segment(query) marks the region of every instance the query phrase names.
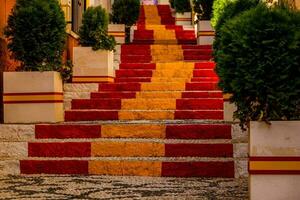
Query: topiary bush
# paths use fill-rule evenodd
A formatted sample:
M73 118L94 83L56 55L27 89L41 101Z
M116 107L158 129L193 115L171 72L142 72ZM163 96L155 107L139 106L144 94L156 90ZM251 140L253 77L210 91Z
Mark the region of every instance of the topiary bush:
M193 6L194 10L197 15L197 21L202 20L209 20L211 19L212 11L213 0L193 0Z
M21 61L21 70L28 71L58 71L62 64L62 56L64 48L66 36L65 28L66 24L63 12L57 0L17 0L11 14L8 19L8 23L5 29L5 35L8 39L8 49L12 52L15 59Z
M211 22L213 27L215 28L217 23L218 23L218 20L221 19L221 16L225 8L230 2L234 2L236 0L214 0L213 4L213 8Z
M113 36L109 36L107 33L108 29L108 24L109 18L107 13L104 8L100 7L102 6L98 6L96 7L90 7L85 11L83 15L82 24L79 30L79 43L83 46L90 46L95 50L103 49L104 50L114 50L116 43L116 42Z
M237 1L230 2L226 5L220 17L215 26L215 38L213 46L214 52L215 52L220 48L219 45L219 41L222 36L220 33L220 30L221 28L227 20L229 20L245 11L255 7L260 3L260 0L235 0Z
M130 27L135 24L138 19L140 11L140 1L138 0L115 0L112 6L112 22L114 23L121 24L125 24L126 39L126 43L130 41Z
M176 8L174 6L174 0L169 0L169 1L171 8L174 8L172 9Z
M216 52L217 60L217 65L216 70L220 78L219 86L223 89L224 92L233 94L231 101L236 104L237 110L234 116L240 120L242 127L246 126L250 120L261 120L265 121L274 120L287 120L300 119L300 15L299 11L293 11L288 9L276 8L268 8L265 4L260 4L255 8L251 9L232 19L227 21L221 29L220 33L222 36L220 42L222 48Z
M190 0L174 0L174 7L177 13L191 12L191 9Z

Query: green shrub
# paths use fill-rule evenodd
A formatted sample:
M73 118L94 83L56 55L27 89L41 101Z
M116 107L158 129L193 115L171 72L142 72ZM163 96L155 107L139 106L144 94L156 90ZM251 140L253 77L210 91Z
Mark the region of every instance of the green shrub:
M172 9L176 8L174 6L174 0L169 0L169 1L171 8L174 8Z
M59 71L61 75L63 82L71 82L72 77L73 73L73 65L71 61L72 60L67 60L65 64L61 67Z
M213 27L215 27L218 22L219 18L220 19L223 12L225 8L230 2L234 2L236 0L214 0L213 4L213 8L211 22Z
M251 120L261 120L265 121L274 120L291 120L300 118L300 32L300 13L289 9L273 8L268 8L263 4L262 4L226 22L221 29L220 33L222 36L220 42L222 48L216 52L217 60L217 65L216 70L220 78L220 86L224 92L233 94L231 101L237 105L237 110L234 117L239 118L243 127Z
M129 42L130 38L130 27L135 24L138 19L140 10L140 1L138 0L115 0L112 6L112 22L114 23L121 24L125 24L126 42Z
M5 34L9 41L8 48L13 52L14 58L22 62L21 70L28 71L56 71L62 66L62 55L64 48L66 36L65 27L66 25L64 15L57 0L17 0L16 4L13 9L11 14L8 19L8 24L5 30Z
M211 19L212 11L213 0L193 0L193 7L196 14L197 12L197 20L209 20Z
M221 28L226 21L231 19L236 16L244 12L245 11L255 7L260 3L260 0L235 0L237 1L230 2L226 5L220 17L215 26L215 38L213 46L215 52L220 48L219 45L219 41L221 36L220 31Z
M177 13L191 12L191 9L190 0L174 0L174 7Z
M107 34L108 28L108 22L109 20L108 15L104 8L100 7L102 6L99 6L95 7L90 7L85 11L83 15L82 24L79 30L79 37L80 37L79 41L82 46L90 46L95 50L103 49L104 50L114 50L114 48L116 44L114 37Z

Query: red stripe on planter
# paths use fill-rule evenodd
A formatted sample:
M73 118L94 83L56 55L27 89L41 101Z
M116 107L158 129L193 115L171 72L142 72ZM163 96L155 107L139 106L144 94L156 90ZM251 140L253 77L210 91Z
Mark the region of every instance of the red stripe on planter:
M29 160L21 160L20 163L20 170L21 174L72 174L76 175L77 174L84 175L88 175L88 161L71 160L49 161Z
M65 142L61 143L28 143L28 156L31 157L90 157L91 155L91 143L89 142Z
M198 125L194 124L196 125L167 125L166 130L166 138L169 139L231 139L231 125Z
M78 125L72 124L74 125L36 125L35 128L35 137L38 139L52 139L56 138L57 139L78 138L100 138L101 136L101 126L99 125Z
M216 177L233 178L234 176L234 164L233 160L228 162L163 162L162 165L162 176L165 177Z
M233 155L233 145L231 144L166 144L165 147L165 156L170 157L232 157Z
M4 104L20 104L35 103L63 103L63 100L32 100L30 101L3 101Z
M249 170L249 173L252 174L260 174L275 175L293 174L300 174L300 170Z

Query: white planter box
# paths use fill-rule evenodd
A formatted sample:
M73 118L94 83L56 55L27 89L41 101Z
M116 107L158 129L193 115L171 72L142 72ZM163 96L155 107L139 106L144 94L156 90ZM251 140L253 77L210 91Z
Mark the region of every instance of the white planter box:
M261 199L266 200L299 200L300 196L300 192L299 188L300 182L300 121L274 121L269 125L263 122L250 122L250 141L249 145L250 149L250 159L249 163L250 181L249 185L250 191L250 198L253 200Z
M186 12L182 14L180 13L176 13L175 17L176 25L192 25L192 17L191 12Z
M108 34L114 36L117 43L118 44L124 44L125 42L125 25L123 24L109 24L108 29Z
M3 98L4 102L4 123L26 123L49 122L60 122L64 120L63 114L63 93L62 80L60 74L57 72L4 72L4 94Z
M169 0L158 0L158 4L161 5L170 5Z
M214 40L215 33L210 21L208 20L200 20L197 25L197 44L200 45L212 45Z
M229 100L231 96L231 94L225 94L223 95L224 103L224 121L229 122L234 122L235 120L235 122L240 121L236 119L234 120L233 116L234 114L234 113L237 109L236 105L230 102Z
M113 51L109 51L103 50L93 51L91 47L73 47L73 75L72 82L77 83L91 83L108 82L112 82L115 75L113 64Z

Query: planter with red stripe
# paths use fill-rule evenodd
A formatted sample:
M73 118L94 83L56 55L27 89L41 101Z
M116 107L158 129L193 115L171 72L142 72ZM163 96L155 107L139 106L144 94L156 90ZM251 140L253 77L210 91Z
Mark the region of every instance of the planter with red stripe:
M300 179L300 136L299 132L300 126L300 121L271 121L270 125L263 122L250 122L250 144L249 142L250 149L249 170L250 176L250 199L264 199L268 200L275 199L299 199L300 193L299 189Z
M48 122L58 122L63 121L63 99L62 80L58 72L4 72L4 93L3 97L4 107L4 123L25 123Z

